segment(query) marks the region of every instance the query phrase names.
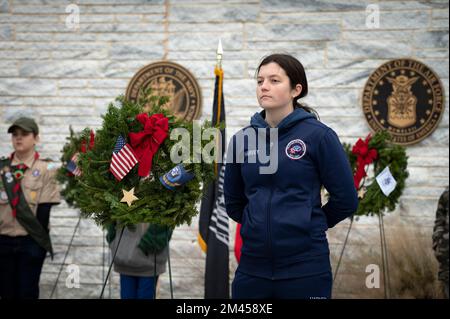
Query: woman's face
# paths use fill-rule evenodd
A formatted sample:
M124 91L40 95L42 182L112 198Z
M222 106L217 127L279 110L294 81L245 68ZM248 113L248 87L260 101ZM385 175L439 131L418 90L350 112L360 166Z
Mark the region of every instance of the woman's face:
M24 131L23 129L16 127L12 133L12 142L14 150L19 153L26 153L32 150L37 143L38 141L38 136L36 136L31 132Z
M294 89L291 88L290 80L284 69L274 62L271 62L260 67L257 79L257 88L256 92L258 101L261 107L265 109L275 109L288 107L292 105L293 98L300 94L302 87L298 83Z

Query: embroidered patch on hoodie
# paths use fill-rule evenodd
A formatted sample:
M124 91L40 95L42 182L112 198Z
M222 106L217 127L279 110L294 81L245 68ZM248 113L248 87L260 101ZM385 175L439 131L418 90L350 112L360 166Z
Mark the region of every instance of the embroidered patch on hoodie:
M295 139L295 140L290 141L286 147L285 152L286 154L290 159L297 160L301 158L305 155L306 151L306 145L303 141L299 139Z

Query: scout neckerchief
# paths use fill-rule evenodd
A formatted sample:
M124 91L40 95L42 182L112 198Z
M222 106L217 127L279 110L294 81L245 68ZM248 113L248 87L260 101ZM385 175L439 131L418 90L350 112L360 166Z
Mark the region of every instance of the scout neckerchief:
M22 164L12 166L11 163L14 153L8 158L0 160L0 171L2 172L1 177L11 207L13 211L13 215L30 236L42 247L51 254L53 259L53 252L49 234L40 223L30 208L20 187L20 183L26 168L26 165ZM34 161L39 157L38 153L36 151ZM11 172L13 169L13 175Z
M24 176L25 171L29 168L28 167L25 163L20 163L20 164L12 166L11 167L14 177L17 181L13 187L12 192L13 197L11 201L10 200L10 204L12 208L12 214L15 219L17 215L17 206L19 202L19 194L21 191L21 183L19 182ZM39 158L39 153L35 151L33 162L31 166L33 166L35 161ZM11 153L10 160L12 161L15 153Z

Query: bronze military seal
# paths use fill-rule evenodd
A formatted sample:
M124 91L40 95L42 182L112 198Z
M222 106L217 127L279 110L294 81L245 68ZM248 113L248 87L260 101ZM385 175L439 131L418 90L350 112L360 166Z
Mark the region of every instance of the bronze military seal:
M387 130L391 133L394 143L402 145L414 144L429 136L437 127L442 117L444 109L443 86L434 71L419 61L404 58L390 61L382 65L371 74L364 88L362 100L364 115L369 125L374 131Z
M150 88L151 95L168 97L169 101L163 106L172 111L175 116L180 119L191 121L198 118L200 114L202 101L200 88L194 76L186 69L180 65L172 62L164 61L153 63L141 68L130 81L126 91L126 98L131 101L138 101L139 94L143 94Z

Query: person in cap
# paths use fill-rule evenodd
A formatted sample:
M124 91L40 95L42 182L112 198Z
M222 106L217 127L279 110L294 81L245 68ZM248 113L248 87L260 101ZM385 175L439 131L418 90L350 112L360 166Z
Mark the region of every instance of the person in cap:
M44 260L48 251L53 258L53 252L49 232L49 218L52 205L60 203L60 191L55 178L56 170L55 164L49 160L41 159L35 147L39 140L39 127L32 118L20 117L8 129L8 133L11 133L14 152L8 157L0 158L0 299L37 299L39 295L39 280Z

